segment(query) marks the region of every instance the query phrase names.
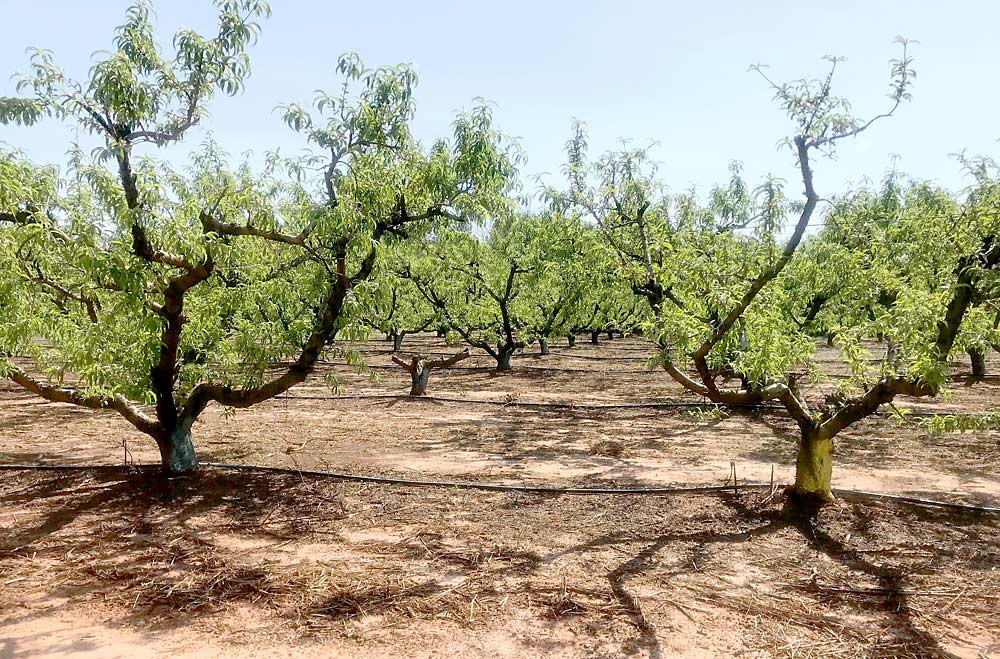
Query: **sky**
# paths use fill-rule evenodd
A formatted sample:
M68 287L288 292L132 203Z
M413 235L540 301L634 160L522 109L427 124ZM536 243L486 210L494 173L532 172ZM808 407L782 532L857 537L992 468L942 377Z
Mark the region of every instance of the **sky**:
M800 2L718 0L714 2L518 0L504 2L271 0L272 16L263 22L261 40L250 50L253 72L242 95L214 98L209 107L212 116L182 144L156 154L178 162L210 132L231 156L280 148L285 154L299 151L304 141L284 126L274 108L281 103L310 100L316 89L337 90L336 59L344 51L357 51L369 66L412 63L420 75L414 133L426 144L450 133L453 116L483 96L494 103L497 127L518 139L528 158L522 169L526 193L535 189L535 175L557 184L573 117L587 122L593 156L619 145L622 138L639 145L652 143L661 178L673 193L726 182L728 161L740 160L752 181L770 173L788 180L790 195L801 186L791 153L777 146L794 128L773 99L767 84L747 67L758 62L769 66L768 75L778 81L826 75L825 54L844 56L834 87L865 118L889 107L889 60L899 54L896 35L912 38L917 77L912 100L893 117L841 146L837 159L814 162L817 189L821 196L836 194L867 177L878 181L891 166L956 190L969 183L950 154L966 149L972 154L998 155L1000 88L994 81L1000 50L994 27L1000 23L1000 3L987 0L924 0ZM84 77L96 51L110 48L114 26L121 22L129 1L0 0L0 14L6 26L0 45L0 95L14 95L14 85L7 75L27 68L26 47L53 49L56 61L70 75ZM0 141L26 150L36 161L60 163L76 131L51 122L30 129L0 126ZM157 30L165 49L178 26L214 33L214 7L208 0L161 0L155 5Z

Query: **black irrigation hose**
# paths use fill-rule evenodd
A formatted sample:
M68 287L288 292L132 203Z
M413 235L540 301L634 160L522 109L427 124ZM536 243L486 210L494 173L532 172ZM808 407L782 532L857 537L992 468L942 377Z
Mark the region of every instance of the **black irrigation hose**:
M413 396L402 394L355 394L336 396L306 395L286 395L274 397L278 400L400 400L498 405L504 407L553 408L564 409L654 409L658 408L669 409L695 409L716 407L715 403L675 401L626 403L581 403L504 400L426 396ZM729 405L733 408L769 411L783 411L784 407L776 406Z
M944 508L954 510L964 510L1000 514L1000 507L979 506L938 501L892 494L847 489L833 488L832 493L842 496L858 496L924 506Z
M279 395L272 399L278 400L402 400L489 405L542 409L548 408L573 410L636 409L712 409L717 407L723 410L727 408L743 410L753 410L781 414L785 413L785 408L774 405L723 405L710 402L668 401L660 402L614 403L577 403L482 399L433 396L412 396L404 394L372 394L333 395ZM923 418L953 415L957 413L953 410L933 409L907 412L904 417ZM22 390L0 390L0 393L20 394ZM891 411L879 411L881 416L893 416ZM23 398L35 398L34 394L23 394ZM973 412L964 414L982 414L986 412Z
M744 488L751 489L771 488L769 483L742 483L738 485L646 488L582 488L520 485L461 481L440 481L403 479L271 466L228 463L202 462L199 465L220 469L301 475L355 482L414 487L438 487L470 489L488 491L578 495L661 495L737 491ZM83 465L13 464L0 464L0 470L80 471L89 470L113 470L121 467L115 465L101 465L89 466Z
M784 407L776 405L725 405L708 402L673 401L625 403L584 403L552 402L463 398L436 396L411 396L404 394L371 394L334 395L286 395L276 396L275 400L403 400L494 405L505 407L549 408L566 409L703 409L707 408L724 410L728 408L763 411L781 414L786 412ZM908 411L903 417L924 418L953 415L957 413L953 410L939 409ZM881 416L893 416L893 411L879 411ZM989 412L973 412L964 414L984 414Z
M642 357L612 356L598 356L569 353L561 349L552 349L547 355L539 352L529 352L513 355L520 360L542 360L550 357L555 358L562 358L592 361L643 361ZM439 356L443 357L450 356L455 353L437 351L409 350L403 348L398 352L391 350L374 351L370 350L361 351L363 354L388 357L394 354L419 354L427 356ZM647 351L647 357L652 357L656 351ZM486 353L476 353L477 357L487 357Z
M406 486L411 487L431 487L454 488L504 492L515 492L539 494L595 495L666 495L734 491L734 486L712 486L633 488L583 488L521 485L459 481L412 480L321 471L269 466L206 462L201 464L214 468L302 475L356 482ZM772 487L766 483L747 483L738 485L737 490L741 488L764 489Z
M512 375L525 371L548 372L583 373L598 375L645 374L658 374L664 372L654 368L612 370L602 369L568 368L555 366L542 366L521 365L505 373ZM981 381L1000 380L1000 373L974 377L970 374L956 373L949 376L950 381L963 382L970 380ZM622 358L614 358L594 356L574 355L554 351L548 356L574 358L588 360L624 361ZM444 370L475 372L497 372L494 366L452 366ZM367 364L363 367L369 369L388 370L399 368L394 364ZM333 367L352 367L349 363L323 359L320 364ZM820 378L837 379L845 379L853 377L847 374L825 374ZM537 353L532 353L519 358L538 360L546 357ZM450 356L450 353L423 353L431 356ZM874 364L882 360L871 360ZM278 364L279 368L288 364ZM390 350L385 356L393 354ZM486 354L478 356L486 358Z
M741 489L770 489L773 484L752 482L737 485L643 488L581 488L480 483L465 481L447 481L413 480L271 466L205 462L203 466L221 469L287 474L335 479L344 481L412 487L432 487L455 488L488 491L570 495L673 495L737 491ZM980 506L937 501L900 495L834 488L833 493L843 496L866 497L922 506L996 514L1000 514L1000 507ZM0 464L0 470L31 470L60 471L105 470L120 468L115 465L88 466L77 465Z
M593 375L646 374L659 373L662 371L644 369L604 370L534 366L521 365L508 371L500 372L505 375L515 375L526 372L587 373ZM442 370L492 373L497 372L495 366L451 366ZM398 370L399 366L392 364L366 364L363 369ZM345 362L328 361L323 364L338 367L351 367L352 365Z

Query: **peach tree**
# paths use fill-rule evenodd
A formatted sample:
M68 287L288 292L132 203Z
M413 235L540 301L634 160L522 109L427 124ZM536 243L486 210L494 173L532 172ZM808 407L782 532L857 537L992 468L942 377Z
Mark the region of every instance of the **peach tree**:
M239 93L249 73L248 50L269 7L259 0L220 0L217 35L207 37L186 29L177 33L168 56L155 41L147 4L135 4L115 34L113 51L101 55L85 81L69 79L45 50L32 55L31 73L19 81L20 97L0 99L0 121L33 124L46 117L76 124L101 142L91 155L74 146L66 174L32 166L16 153L5 154L0 172L0 267L4 267L0 315L0 375L47 400L100 409L113 409L157 443L165 471L185 473L198 465L191 427L210 403L239 409L262 402L303 381L339 335L360 336L358 297L377 293L383 245L419 239L433 226L492 211L502 200L513 173L512 161L483 112L458 116L453 137L423 148L410 134L416 76L408 66L370 69L354 54L341 57L335 66L342 80L335 94L319 93L311 105L282 105L283 120L309 143L310 154L291 160L272 155L263 171L232 164L211 144L195 152L188 167L178 169L153 155L181 139L205 117L205 106L215 93Z
M889 108L865 120L856 116L847 100L834 94L832 84L839 59L831 59L827 77L776 85L756 66L795 125L794 135L785 142L794 157L804 199L786 201L783 182L770 177L752 191L736 177L712 191L706 204L683 197L664 202L642 152L617 152L592 163L585 158L585 142L578 131L569 145L569 190L552 198L594 219L631 282L633 291L647 300L656 317L647 330L661 348L657 361L683 388L714 403L731 406L781 405L800 428L794 492L806 498L830 499L834 439L838 433L901 396L933 396L943 388L948 355L958 343L964 321L991 283L1000 258L1000 247L994 239L997 227L996 186L985 177L962 203L920 197L907 204L890 235L906 243L908 265L901 270L881 266L880 256L863 253L872 246L835 245L814 293L822 294L821 285L836 287L842 304L856 308L871 304L891 282L896 296L892 314L877 314L873 323L857 313L845 316L851 327L840 327L841 352L855 374L838 395L817 404L801 394L792 369L808 362L815 347L802 316L802 293L786 279L800 277L808 268L798 265L808 226L823 220L812 168L816 154L832 156L839 145L894 114L909 97L914 74L906 41L900 40L902 55L892 63ZM867 369L858 345L861 337L871 331L895 338L902 356L898 369L887 363ZM856 222L852 234L876 235L877 215L867 206L840 199L833 203ZM832 228L837 211L826 214ZM866 263L879 271L865 272ZM929 271L921 265L933 261Z

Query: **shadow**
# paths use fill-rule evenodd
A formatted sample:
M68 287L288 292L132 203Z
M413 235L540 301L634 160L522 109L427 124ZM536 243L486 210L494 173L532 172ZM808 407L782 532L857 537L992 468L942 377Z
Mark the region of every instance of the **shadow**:
M66 425L95 415L109 419L117 418L117 412L105 410L86 410L70 404L60 403L54 403L33 395L21 397L4 397L4 401L14 403L5 407L3 417L3 430L29 429L36 433L41 427L48 426L56 427Z
M265 564L246 564L229 552L227 543L256 542L261 538L284 541L306 538L346 517L334 484L310 482L293 475L258 474L204 469L182 478L165 477L155 468L95 468L60 472L10 472L0 487L0 505L40 512L19 515L20 523L0 537L0 564L12 569L32 571L32 565L54 563L53 571L66 577L53 579L50 595L70 602L90 594L100 594L110 603L127 604L126 622L153 621L168 626L174 614L216 609L234 602L251 603L280 591L282 586Z
M401 405L407 406L426 405L433 407L444 407L446 403L433 399L433 392L429 392L430 397L420 396L404 396L390 401L384 405L387 410Z
M629 452L644 450L661 452L674 448L686 448L683 438L710 431L726 420L721 418L679 418L677 409L613 408L558 408L503 406L484 407L482 419L436 419L427 421L431 427L442 431L440 440L415 444L411 448L419 453L442 450L471 452L500 457L513 466L548 461L576 468L606 468L630 463ZM623 452L617 456L604 454L597 444L611 436L621 445ZM668 415L676 421L668 431L659 420ZM627 435L621 433L622 428L627 430Z
M628 580L650 572L658 583L669 583L678 576L698 572L704 564L729 552L722 547L754 541L755 546L766 536L782 536L778 542L789 547L789 555L795 555L794 537L802 538L810 549L819 551L853 574L874 580L876 587L858 590L826 588L816 582L816 571L810 584L805 576L813 562L802 563L796 571L808 585L798 589L813 601L809 608L813 619L865 614L881 616L878 627L886 636L871 641L886 652L870 656L958 659L956 655L943 648L938 638L916 624L917 613L908 593L918 587L910 581L911 574L932 574L956 564L988 573L995 570L1000 553L1000 541L995 537L985 540L994 520L976 515L962 516L952 512L868 503L848 496L849 504L831 504L818 509L792 500L767 502L759 493L722 493L717 498L733 515L727 519L710 514L688 518L685 526L703 527L687 532L668 532L649 535L607 534L541 557L543 566L570 555L597 552L609 548L635 547L624 560L606 572L608 585L638 636L633 641L633 650L647 649L649 657L663 657L656 626L628 586ZM754 613L743 609L757 600L737 600L724 593L713 599L715 605L731 606L733 613L749 615ZM781 597L772 614L779 623L791 622L788 597ZM668 549L684 550L669 570L657 556ZM746 526L741 530L731 531L720 529L720 525ZM909 552L924 551L922 558L908 559ZM837 535L854 539L851 547ZM923 550L933 541L934 552ZM795 531L793 536L783 536L786 530Z
M541 562L546 565L569 555L584 554L612 547L638 545L638 551L628 551L629 557L607 572L606 578L612 593L632 626L640 634L625 645L629 654L645 649L651 659L661 659L664 655L658 636L657 627L642 608L639 598L630 592L627 586L628 579L655 570L657 580L669 582L672 577L698 569L698 561L703 558L709 546L745 543L752 539L777 532L790 525L777 509L754 509L743 501L743 495L723 493L717 498L733 513L732 517L749 527L738 531L722 531L717 528L721 520L710 512L688 518L686 526L703 527L686 532L668 532L651 535L605 535L542 557ZM678 561L673 569L664 571L656 559L659 553L676 545L686 547L685 558Z
M893 649L896 653L905 652L906 656L930 659L961 659L958 655L945 650L933 635L919 628L914 621L914 614L907 591L909 583L907 568L887 563L877 564L836 537L823 525L830 517L809 502L790 502L785 511L787 518L814 548L851 571L863 573L876 581L877 587L862 593L864 597L857 597L857 593L843 593L839 591L825 590L813 580L809 589L819 602L851 605L858 610L871 607L883 612L889 623L884 629L893 637ZM852 527L862 533L871 531L872 516L866 511L858 511L862 504L854 503L853 511L859 520ZM941 517L931 514L925 518L936 519ZM920 511L917 515L924 515L925 511ZM948 558L939 554L941 559Z
M676 597L705 600L737 617L769 616L773 625L798 625L814 638L826 632L807 626L830 619L873 629L898 655L952 658L936 636L921 626L919 593L929 579L958 575L973 584L995 578L1000 551L994 518L866 500L849 495L826 507L812 509L756 491L710 495L581 497L374 486L275 474L206 469L185 478L166 478L149 471L109 468L60 472L11 471L0 482L0 506L17 513L18 522L0 537L0 566L6 582L24 575L70 606L84 596L99 596L119 610L126 622L151 621L153 630L185 625L232 603L275 607L288 621L305 620L319 632L343 631L343 622L363 615L432 620L447 619L466 627L504 621L508 596L524 603L514 605L551 620L579 615L595 628L594 636L624 638L622 652L666 657L663 640L677 631L659 609ZM720 583L719 577L743 572L753 558L763 591ZM299 543L289 554L300 559L307 550L312 563L278 564L271 546ZM51 613L25 609L0 624L0 628ZM770 609L747 611L747 605L761 599L776 602ZM872 583L875 587L854 590L830 588L841 583ZM36 576L37 560L53 571ZM696 626L715 623L686 614ZM0 599L13 591L0 587Z

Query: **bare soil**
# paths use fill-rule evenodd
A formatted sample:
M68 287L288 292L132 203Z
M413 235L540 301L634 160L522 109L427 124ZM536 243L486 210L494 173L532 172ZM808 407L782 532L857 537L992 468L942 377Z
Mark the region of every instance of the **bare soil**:
M766 490L683 496L559 496L360 484L286 474L267 474L205 468L188 478L164 480L142 467L157 462L155 447L115 415L48 403L0 385L0 463L130 465L68 471L0 470L0 658L36 656L536 657L1000 657L1000 518L842 496L811 519ZM357 345L373 373L357 373L333 354L321 374L337 376L342 396L319 377L279 399L231 416L212 408L194 428L201 459L423 479L585 486L701 485L725 483L734 462L739 480L788 482L793 472L796 432L791 420L771 409L728 415L706 408L642 407L636 403L695 402L661 371L644 369L652 350L641 338L554 346L552 356L515 356L513 373L496 376L483 356L430 376L431 400L408 400L409 375L391 364L385 342ZM1000 438L995 432L930 436L913 419L900 424L886 415L861 423L838 439L835 486L1000 506ZM952 393L942 399L898 402L912 411L987 411L1000 402L1000 377L967 383L968 364L958 364ZM802 388L815 404L834 388L843 371L832 350L819 350L819 377L802 379ZM403 351L449 352L439 339L408 336Z

